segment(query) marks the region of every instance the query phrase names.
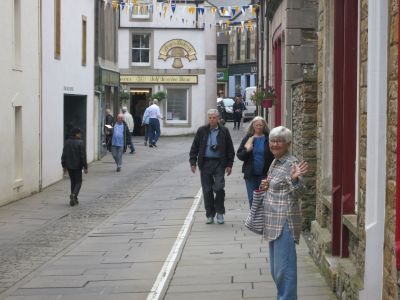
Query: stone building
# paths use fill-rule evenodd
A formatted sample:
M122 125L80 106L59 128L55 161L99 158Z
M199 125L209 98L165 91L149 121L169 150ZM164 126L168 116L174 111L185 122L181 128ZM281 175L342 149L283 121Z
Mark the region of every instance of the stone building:
M276 83L277 97L282 97L282 106L286 113L282 113L282 124L294 129L293 154L311 162L311 170L306 179L309 193L302 203L305 233L313 258L339 299L398 299L398 267L400 270L400 247L399 152L399 99L398 82L399 66L398 62L399 8L398 0L363 0L275 1L260 1L261 10L257 19L262 28L258 33L260 39L264 40L264 52L260 52L258 62L260 83ZM286 70L292 55L316 45L315 49L298 57L305 57L305 62L289 66L299 70L292 82L287 71L279 90L279 66ZM296 18L303 13L312 15L317 11L316 32L306 26L289 34L285 28L294 26ZM280 28L284 28L281 41L285 46L280 52L283 62L277 65L276 46L276 35ZM273 23L277 15L288 19L280 26ZM310 17L306 22L310 25L314 19ZM276 117L272 125L279 124Z

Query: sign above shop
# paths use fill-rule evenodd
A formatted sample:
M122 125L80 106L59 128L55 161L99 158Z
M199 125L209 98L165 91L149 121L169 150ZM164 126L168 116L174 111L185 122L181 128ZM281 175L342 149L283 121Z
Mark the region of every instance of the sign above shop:
M198 75L120 75L120 83L143 83L164 84L198 84Z
M197 60L196 54L196 50L194 48L190 43L185 40L181 39L173 39L163 44L160 49L158 58L165 61L169 58L174 58L174 61L172 65L173 68L178 68L178 69L183 67L182 58L186 58L189 62L193 60Z

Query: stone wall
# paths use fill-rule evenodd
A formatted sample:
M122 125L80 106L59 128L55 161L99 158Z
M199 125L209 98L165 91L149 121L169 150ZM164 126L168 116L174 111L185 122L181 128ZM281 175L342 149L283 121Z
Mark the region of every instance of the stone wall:
M397 120L398 66L398 1L396 0L390 0L389 13L389 31L388 60L388 92L387 145L387 180L385 220L384 251L384 270L383 295L382 299L398 299L398 291L399 289L397 285L398 279L396 264L395 238L396 222L396 159L397 127L398 118Z
M302 230L310 230L311 221L315 219L316 187L316 171L317 127L316 125L317 119L316 115L317 111L317 89L316 74L314 65L309 66L305 65L303 74L309 74L308 77L295 81L292 85L292 97L293 115L292 119L293 129L293 139L292 143L293 153L298 159L307 161L309 167L309 171L304 177L306 191L301 200L301 208L303 220Z

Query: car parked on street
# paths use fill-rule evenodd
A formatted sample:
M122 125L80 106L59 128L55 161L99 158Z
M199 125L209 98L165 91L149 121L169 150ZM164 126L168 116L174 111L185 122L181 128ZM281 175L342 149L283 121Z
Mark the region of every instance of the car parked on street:
M223 99L218 101L217 104L217 108L220 114L221 118L225 120L226 121L233 121L233 108L234 100L231 98L223 98Z

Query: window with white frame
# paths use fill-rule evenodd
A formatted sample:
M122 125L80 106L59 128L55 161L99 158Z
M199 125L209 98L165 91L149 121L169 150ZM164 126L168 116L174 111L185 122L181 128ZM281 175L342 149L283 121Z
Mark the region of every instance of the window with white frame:
M180 89L173 88L167 89L166 112L167 110L166 118L167 123L185 124L188 123L188 89Z
M132 64L135 65L149 65L150 63L150 35L151 34L147 33L142 34L132 33Z
M133 19L149 19L151 16L151 0L136 0L132 7L131 8L130 12L132 20Z

